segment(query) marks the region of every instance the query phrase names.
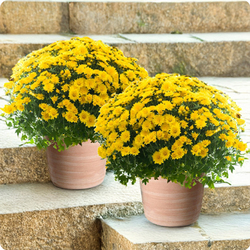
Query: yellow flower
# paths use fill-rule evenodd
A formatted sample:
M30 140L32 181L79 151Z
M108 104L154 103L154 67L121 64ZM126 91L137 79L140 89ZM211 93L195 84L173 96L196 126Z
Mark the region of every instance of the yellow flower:
M195 132L191 132L193 133L191 134L194 139L195 141L199 135L199 134Z
M42 118L43 120L48 121L50 118L49 112L48 114L46 111L42 111L41 114L42 114Z
M197 119L195 122L195 124L198 129L202 129L203 128L208 124L205 123L207 122L201 119Z
M234 139L232 138L227 138L227 142L226 142L225 146L228 148L232 147L234 144Z
M23 104L21 103L16 103L16 106L17 110L22 111L25 109Z
M165 117L165 121L168 123L175 123L176 120L174 116L169 114L167 114L163 117Z
M237 121L239 125L241 125L245 124L245 120L238 118Z
M240 141L236 141L236 148L241 151L245 151L247 148L247 144Z
M121 73L120 78L121 83L127 86L129 83L128 79L123 73L122 75Z
M200 152L201 152L201 148L199 144L195 144L192 148L191 152L192 152L193 155L199 156Z
M164 160L169 158L170 154L170 149L169 151L168 147L163 147L165 148L162 148L159 152Z
M141 117L145 117L144 118L148 116L149 116L150 112L150 109L148 108L143 108L140 113Z
M91 68L87 67L85 69L84 67L83 73L87 76L85 77L90 78L93 73L93 70Z
M122 150L123 146L123 142L118 138L113 144L113 145L115 149L115 150L120 151Z
M82 64L78 66L76 70L77 74L79 74L79 75L83 73L84 73L84 71L86 67L86 65Z
M97 92L100 93L104 94L107 93L107 87L103 84L99 84L97 88Z
M147 131L153 128L153 125L150 121L146 120L145 120L142 125L142 129L146 131Z
M69 84L64 84L62 87L62 91L67 92L69 88Z
M88 119L86 121L86 126L89 127L93 127L95 124L96 117L93 115L88 116Z
M82 123L86 123L87 120L90 114L86 111L82 110L80 114L79 113L79 118Z
M14 81L10 81L6 83L5 82L4 87L8 89L12 89L15 85Z
M79 96L79 92L78 89L72 86L71 88L70 86L69 93L69 98L74 101L78 100Z
M185 150L182 148L178 148L171 154L171 158L175 160L177 159L181 159L185 154Z
M165 107L165 109L169 110L170 111L173 109L174 105L169 101L163 101L163 103Z
M121 155L124 156L131 154L130 153L130 147L122 147L121 151Z
M186 128L188 127L188 123L186 121L182 120L180 122L181 127L185 129Z
M224 140L228 139L227 138L226 134L223 134L223 133L219 135L219 138L224 141Z
M133 145L137 147L140 147L143 143L143 139L141 135L137 135L134 139Z
M42 94L36 94L35 97L39 100L44 100L44 95Z
M170 134L172 137L176 137L180 135L181 131L179 123L175 123L171 125L170 130Z
M120 137L123 142L126 142L130 140L130 132L129 131L126 131L122 132Z
M140 152L138 148L136 147L132 147L130 150L130 154L135 155L135 156L139 154Z
M16 110L13 104L9 105L5 105L4 108L1 108L2 111L8 114L10 114L14 112Z
M164 117L160 115L155 115L153 118L153 123L156 125L161 126L164 121Z
M67 113L66 111L65 118L68 122L75 123L76 123L78 119L74 113L69 111Z
M153 157L152 155L154 163L158 164L162 164L164 161L164 160L160 152L156 151L155 153L154 151Z
M118 136L118 133L116 132L112 132L109 136L109 140L112 142L114 142Z
M164 139L163 138L163 132L160 130L156 132L156 136L158 140Z
M101 158L105 159L107 155L106 154L106 149L102 146L101 145L98 149L98 154Z
M193 113L192 111L191 117L190 115L191 120L197 120L199 117L198 111L194 111Z
M208 154L208 150L209 152L208 148L202 148L200 152L200 156L203 158L207 156Z
M49 93L53 91L55 87L53 83L46 83L48 84L44 85L43 89Z
M127 72L126 70L126 75L129 79L129 80L133 81L136 77L135 73L133 72L135 71L129 70Z
M55 105L55 103L58 99L58 96L54 96L52 97L51 98L52 101Z
M51 107L47 112L49 113L50 119L52 119L57 118L59 114L58 113L56 109Z

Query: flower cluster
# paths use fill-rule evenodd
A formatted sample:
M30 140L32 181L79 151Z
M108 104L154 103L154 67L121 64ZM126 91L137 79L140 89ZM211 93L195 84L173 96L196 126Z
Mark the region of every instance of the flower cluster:
M31 53L19 61L13 70L12 79L4 85L6 89L6 94L10 96L10 103L3 108L8 125L16 128L17 134L22 133L22 140L29 140L40 148L46 148L50 140L58 143L59 149L63 149L64 142L68 146L74 144L78 144L88 139L95 140L94 127L95 121L99 114L100 107L104 105L110 98L113 94L122 92L131 82L140 80L148 76L146 70L136 64L136 59L125 57L121 51L114 47L109 46L100 41L95 41L87 37L83 38L76 37L66 41L59 41Z
M123 93L117 95L101 108L99 117L96 123L96 130L100 135L100 141L102 145L99 149L99 155L104 158L108 158L108 167L114 170L116 177L121 183L126 184L130 180L134 183L139 176L145 184L149 178L162 176L170 181L176 181L190 187L194 178L199 178L202 183L213 187L215 182L225 182L223 178L228 178L228 170L233 171L236 164L242 164L244 160L244 154L247 146L240 138L240 133L243 129L244 120L240 118L238 106L225 94L213 87L208 85L196 78L174 74L168 74L162 73L153 78L147 78L139 82L131 84Z

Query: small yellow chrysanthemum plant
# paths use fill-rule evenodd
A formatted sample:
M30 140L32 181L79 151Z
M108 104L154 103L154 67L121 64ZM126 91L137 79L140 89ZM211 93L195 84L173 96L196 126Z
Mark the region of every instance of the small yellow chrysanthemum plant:
M51 142L56 142L59 151L71 145L77 145L89 139L93 141L97 138L94 132L95 121L99 114L100 107L104 105L114 93L121 93L131 82L140 80L148 76L145 69L136 64L136 59L125 57L121 51L114 47L109 46L100 41L95 41L87 37L83 38L75 37L69 40L56 42L39 50L33 52L21 59L13 69L12 79L4 85L6 89L6 94L10 96L9 104L2 108L8 126L16 128L16 134L22 134L21 139L37 145L38 148L46 148Z
M240 138L240 133L243 129L244 120L240 119L239 109L235 103L225 94L213 87L208 85L196 78L174 74L167 74L163 73L130 85L123 93L117 95L101 108L99 117L96 123L96 131L101 134L100 141L102 145L99 149L99 155L104 158L108 157L108 167L114 171L117 180L126 185L130 181L135 182L137 177L141 178L143 183L147 183L148 179L162 177L174 182L183 183L189 188L195 184L194 179L213 188L215 183L224 182L228 176L228 172L233 171L236 164L242 165L244 160L247 146Z

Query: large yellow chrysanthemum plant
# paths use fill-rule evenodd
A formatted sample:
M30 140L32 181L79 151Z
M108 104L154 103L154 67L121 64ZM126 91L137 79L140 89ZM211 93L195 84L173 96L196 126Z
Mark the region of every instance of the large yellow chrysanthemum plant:
M100 41L95 41L87 37L83 38L75 37L69 40L56 42L39 50L33 52L21 59L13 69L12 79L3 86L6 88L6 94L10 96L9 104L2 108L8 126L16 128L16 134L21 134L23 140L37 145L38 148L45 148L52 142L56 142L57 149L62 150L72 145L79 144L89 139L93 141L97 138L94 132L95 121L99 114L100 107L104 105L114 93L121 93L130 83L147 77L148 75L145 69L136 64L136 59L125 57L121 51L114 47L109 46Z
M213 87L208 85L196 78L174 74L167 74L163 73L130 85L123 93L117 95L101 108L99 117L96 123L96 131L101 134L100 141L102 145L99 149L99 155L104 158L108 157L108 167L114 171L116 177L121 183L126 185L130 180L134 184L138 176L145 183L152 177L156 178L160 176L174 182L184 183L188 187L195 185L194 178L213 189L215 182L225 182L229 171L233 171L236 164L243 164L247 146L240 138L240 134L244 128L244 121L240 118L238 106L225 94Z

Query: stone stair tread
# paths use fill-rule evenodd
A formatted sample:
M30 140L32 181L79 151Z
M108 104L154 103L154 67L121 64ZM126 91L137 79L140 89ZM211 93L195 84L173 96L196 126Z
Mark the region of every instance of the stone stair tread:
M152 243L152 247L145 249L158 249L153 247L157 243L162 243L197 242L203 241L212 243L213 241L242 240L248 240L250 245L250 212L246 212L244 213L216 214L217 215L205 214L201 214L197 222L187 227L172 228L157 226L148 221L144 215L140 215L117 219L113 218L108 218L101 221L106 224L106 225L116 231L116 233L121 235L134 244L143 244Z
M105 35L71 34L0 34L0 44L48 44L60 40L64 40L69 39L72 37L81 36L79 37L87 36L95 40L101 40L105 43L111 44L128 43L179 43L177 42L186 43L191 43L214 42L242 41L250 41L250 32L217 32L215 33L200 33L178 34L115 34Z
M128 43L128 40L127 40L123 38L119 37L119 35L90 35L70 34L0 34L0 44L48 44L61 40L67 40L71 38L72 37L78 37L76 36L82 37L87 36L95 40L101 40L105 43L111 44L124 43ZM132 40L131 43L133 42Z
M139 43L176 43L180 42L182 43L186 42L191 43L198 42L196 43L207 42L216 42L237 41L249 41L250 39L250 32L220 32L216 33L200 33L178 34L120 34L120 36L132 41Z
M134 203L141 203L141 195L139 181L138 179L135 185L129 184L125 186L116 181L115 181L113 172L108 172L105 177L104 182L100 185L91 189L79 190L68 190L59 188L55 186L50 182L46 183L28 183L14 184L0 185L0 195L1 199L0 208L0 214L10 214L37 211L53 210L63 208L84 207L96 205ZM244 179L239 187L235 186L220 187L216 184L216 189L210 190L206 186L203 201L203 211L207 213L215 213L231 211L248 211L250 207L249 201L250 197L250 184L244 186ZM244 174L249 181L250 173ZM246 204L237 204L235 209L235 203L241 203L243 202ZM233 204L228 200L233 198ZM222 197L227 200L222 202L222 201ZM237 201L236 199L240 199L242 201Z
M112 173L107 173L102 184L94 188L82 190L67 190L56 187L51 183L27 183L3 185L0 186L0 195L1 199L0 208L0 214L5 214L20 213L30 211L50 210L54 209L87 206L95 205L137 202L141 202L141 197L139 185L139 181L134 185L125 186L114 180L114 177Z

